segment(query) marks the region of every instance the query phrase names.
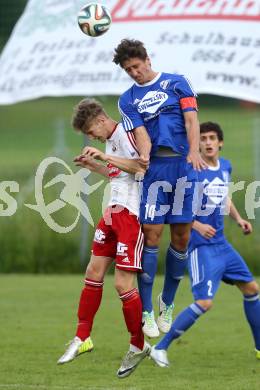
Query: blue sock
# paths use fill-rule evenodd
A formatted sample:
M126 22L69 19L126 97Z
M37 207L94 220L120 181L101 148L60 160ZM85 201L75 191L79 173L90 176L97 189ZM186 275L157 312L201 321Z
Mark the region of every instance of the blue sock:
M185 270L187 266L188 258L188 251L182 252L178 251L170 245L167 252L166 259L165 274L164 285L162 294L162 298L163 302L167 305L171 305L173 303L175 296L177 290L180 282L184 275Z
M255 343L255 348L260 351L260 307L259 294L256 294L252 295L245 295L244 298L244 309L246 316L248 322L251 328Z
M149 247L145 246L143 250L142 262L142 266L143 272L137 274L137 278L139 291L142 302L142 310L150 312L153 310L152 301L152 292L153 284L157 268L158 254L158 247Z
M188 307L181 312L176 318L172 325L170 330L158 343L155 348L158 349L162 349L166 350L169 346L173 340L178 338L187 330L193 325L200 316L206 312L201 306L196 303L193 303Z

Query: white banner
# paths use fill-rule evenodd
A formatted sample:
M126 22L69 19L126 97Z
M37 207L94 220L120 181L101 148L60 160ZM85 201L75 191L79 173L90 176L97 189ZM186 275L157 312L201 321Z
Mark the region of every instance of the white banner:
M114 49L123 38L134 38L144 42L152 61L153 69L157 71L175 72L184 74L190 79L197 93L207 93L243 99L260 103L260 0L115 0L99 1L111 10L113 21L111 28L105 35L97 38L90 38L82 33L77 24L77 12L88 0L30 0L22 16L16 26L0 58L0 104L8 104L44 96L57 96L76 95L85 96L121 94L131 83L129 77L117 66L112 61Z

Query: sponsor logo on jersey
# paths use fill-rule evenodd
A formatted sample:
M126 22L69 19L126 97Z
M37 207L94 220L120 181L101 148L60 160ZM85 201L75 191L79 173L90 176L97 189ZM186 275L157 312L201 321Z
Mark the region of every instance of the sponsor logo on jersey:
M105 237L106 237L104 232L100 229L96 229L94 237L94 241L101 244L104 244Z
M226 197L228 194L228 183L223 181L223 180L218 177L215 177L213 181L209 182L206 178L203 182L204 186L203 194L204 193L214 205L220 205Z
M158 91L149 91L142 99L138 104L137 107L139 113L142 113L147 112L153 114L157 111L162 104L168 99L168 95L164 92Z
M128 246L126 244L119 242L118 241L117 248L117 255L120 256L126 256L127 254Z

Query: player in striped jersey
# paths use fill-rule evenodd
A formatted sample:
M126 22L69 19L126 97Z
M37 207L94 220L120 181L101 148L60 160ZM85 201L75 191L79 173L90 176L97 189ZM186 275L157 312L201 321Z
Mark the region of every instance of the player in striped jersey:
M140 297L135 285L135 277L137 272L141 271L141 258L143 246L143 235L139 221L139 185L135 180L134 174L143 170L139 162L139 158L132 135L125 132L121 124L117 123L108 116L100 104L92 99L84 99L76 107L73 119L73 127L85 134L91 139L95 139L106 143L106 154L93 147L86 147L80 156L75 159L76 164L110 178L111 188L110 200L103 216L97 226L94 237L91 256L86 270L85 285L81 294L78 310L78 323L76 335L62 357L58 360L58 364L63 364L69 362L82 353L93 349L93 344L90 337L94 318L101 302L104 276L111 265L115 260L115 287L122 302L122 307L126 326L131 336L129 349L117 373L118 378L123 378L130 375L143 358L150 352L150 345L144 341L142 329L142 306ZM101 160L105 165L94 160Z
M229 205L229 215L238 225L244 234L249 234L253 231L250 222L243 219L228 196L228 185L230 180L231 166L229 161L219 157L219 151L223 144L223 132L218 124L210 122L201 124L200 147L203 157L208 164L208 169L198 173L201 186L199 193L200 205L197 211L197 215L193 225L190 246L191 254L189 264L189 271L194 299L194 303L182 311L176 318L169 332L151 351L151 357L161 368L169 365L166 352L171 342L177 339L195 323L197 319L212 307L214 297L222 279L225 283L236 285L242 293L245 315L253 335L257 359L260 359L260 312L259 287L241 256L227 241L224 235L224 215Z
M143 226L145 243L143 255L143 273L138 275L138 283L143 305L143 330L148 337L157 337L159 332L154 316L152 301L152 287L157 268L158 248L165 223L170 225L171 241L166 258L165 281L163 292L159 297L159 317L157 322L160 330L165 333L171 327L173 303L175 294L186 267L188 255L187 248L193 219L192 206L194 185L197 177L196 170L207 167L199 155L199 126L197 116L197 108L196 95L187 79L183 75L156 72L152 69L150 59L141 41L125 39L116 47L113 61L121 66L135 82L119 99L119 108L125 130L134 132L140 156L145 165L150 158L150 165L143 182L143 192L140 207L140 219ZM182 178L188 182L187 187L183 182L184 196L180 188Z

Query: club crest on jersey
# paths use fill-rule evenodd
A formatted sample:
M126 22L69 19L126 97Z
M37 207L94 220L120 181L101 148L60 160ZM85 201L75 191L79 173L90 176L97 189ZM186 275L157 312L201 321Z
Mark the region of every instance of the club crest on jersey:
M117 148L116 144L113 144L112 146L112 150L114 153L117 149Z
M162 80L164 81L160 82L160 87L164 90L166 90L169 84L170 84L170 80Z
M164 102L168 99L168 95L164 92L158 91L149 91L142 99L138 104L137 107L139 113L143 113L146 112L154 114Z
M203 194L204 193L214 205L220 205L226 197L228 194L228 187L227 182L225 182L221 179L219 177L215 177L213 181L209 182L206 178L203 182L204 186Z
M104 244L105 234L101 229L96 229L94 237L94 241L100 244Z

